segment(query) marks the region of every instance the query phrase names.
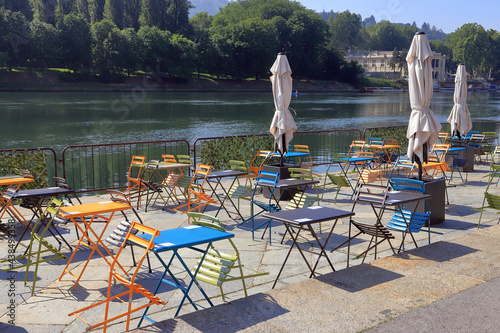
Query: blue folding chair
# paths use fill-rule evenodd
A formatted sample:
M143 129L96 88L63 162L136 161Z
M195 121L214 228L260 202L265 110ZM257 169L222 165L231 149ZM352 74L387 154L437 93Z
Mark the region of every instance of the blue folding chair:
M415 203L411 203L402 207L400 211L396 211L387 224L387 228L403 232L402 241L399 250L404 249L404 242L406 236L409 232L416 247L418 246L413 236L414 233L418 233L426 223L428 227L428 240L430 245L430 209L427 200L425 200L425 205L424 212L417 212L418 207L414 207ZM397 191L402 191L419 193L424 194L426 193L423 181L413 179L401 178L391 178L389 181L392 188Z
M272 220L268 219L256 226L255 218L264 212L268 212L270 213L280 211L281 209L277 204L273 203L274 197L274 192L278 183L280 174L278 172L264 171L260 170L258 173L251 199L251 217L238 224L238 227L243 229L252 231L252 239L254 239L254 232L261 227L266 226L260 239L263 239L265 233L269 228L269 243L271 243L271 224ZM257 188L262 186L269 188L270 192L268 201L266 202L259 201L256 196ZM243 224L250 223L251 221L251 227L248 227ZM255 211L254 206L257 206L258 211Z

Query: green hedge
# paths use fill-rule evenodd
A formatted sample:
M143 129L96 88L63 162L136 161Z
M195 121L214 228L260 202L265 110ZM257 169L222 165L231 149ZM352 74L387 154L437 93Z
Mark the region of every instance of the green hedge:
M392 138L397 139L400 146L401 146L399 150L402 155L406 155L408 144L408 140L406 137L407 129L406 125L402 127L387 127L374 129L370 129L367 133L365 140L369 138Z
M224 170L229 169L228 160L241 160L250 163L258 150L273 150L273 141L271 136L249 136L247 137L232 137L216 139L203 142L200 149L201 159L201 163L211 165L214 170Z
M0 152L0 175L18 174L20 169L25 169L29 170L35 179L33 183L23 184L20 188L44 187L48 187L48 175L47 160L45 152L41 150L14 150L6 152Z

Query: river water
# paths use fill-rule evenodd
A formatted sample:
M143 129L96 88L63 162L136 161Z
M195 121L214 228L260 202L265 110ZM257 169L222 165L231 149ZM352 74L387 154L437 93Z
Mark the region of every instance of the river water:
M267 133L274 111L274 106L271 93L210 93L148 92L139 90L135 92L115 93L48 93L0 92L0 131L2 138L0 149L46 147L61 151L64 146L128 142L183 139L192 143L196 138ZM296 113L295 118L299 131L308 131L346 129L360 129L407 124L411 112L408 93L398 92L371 93L370 94L318 93L303 94L293 98L291 104ZM467 102L473 121L500 121L500 92L494 93L469 93ZM453 93L434 93L431 107L440 122L445 122L453 105Z

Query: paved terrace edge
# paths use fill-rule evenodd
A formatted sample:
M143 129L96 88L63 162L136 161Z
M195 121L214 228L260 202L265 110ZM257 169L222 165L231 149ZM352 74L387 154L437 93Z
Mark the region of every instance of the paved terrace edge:
M254 295L163 321L131 331L137 332L287 332L314 329L315 332L355 332L366 331L380 324L418 308L428 305L484 283L500 276L500 261L498 261L500 228L495 225L453 238L349 268ZM472 331L474 327L474 321L469 321ZM464 331L471 331L464 327Z

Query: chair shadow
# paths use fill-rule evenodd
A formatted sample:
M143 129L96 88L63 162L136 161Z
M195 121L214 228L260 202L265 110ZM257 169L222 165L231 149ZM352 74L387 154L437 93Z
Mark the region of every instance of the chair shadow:
M400 256L402 258L409 258L408 254L437 262L446 262L478 251L479 250L470 247L459 244L442 241L438 242L434 243L430 246L426 246L413 249L407 252L401 253Z
M7 324L3 323L0 323L0 332L7 333L21 333L28 332L27 330L21 327Z
M191 313L178 317L155 323L148 332L158 328L162 332L173 332L178 325L182 321L196 329L202 332L224 332L228 333L237 332L290 312L278 304L276 300L268 294L259 293L247 297L226 303L210 308L204 310ZM224 311L220 311L220 307L224 307Z
M348 269L344 269L339 271L326 274L315 278L317 280L352 293L360 291L381 284L404 277L404 275L378 267L367 264L360 264L362 265L353 266Z

